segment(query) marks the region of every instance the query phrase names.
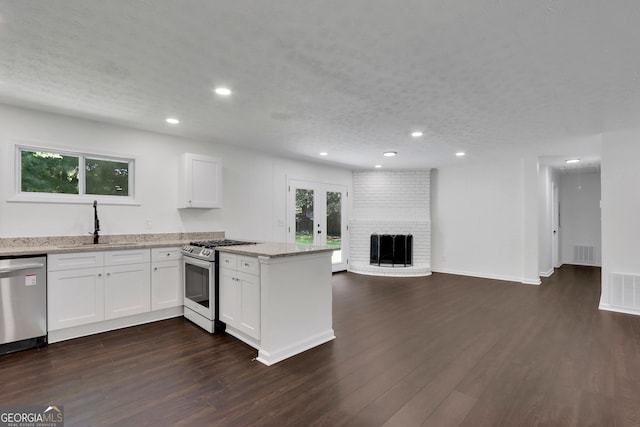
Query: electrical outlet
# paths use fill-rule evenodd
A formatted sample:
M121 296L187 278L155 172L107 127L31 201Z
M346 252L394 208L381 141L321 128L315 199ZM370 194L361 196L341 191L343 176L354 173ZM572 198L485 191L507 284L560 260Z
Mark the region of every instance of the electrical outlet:
M146 219L145 222L145 229L152 229L152 220L150 219Z

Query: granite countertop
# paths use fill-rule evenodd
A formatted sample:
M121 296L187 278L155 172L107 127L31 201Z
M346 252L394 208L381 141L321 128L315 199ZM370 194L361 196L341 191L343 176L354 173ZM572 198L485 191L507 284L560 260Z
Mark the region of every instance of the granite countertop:
M21 238L0 238L0 256L14 256L48 254L113 250L140 249L166 247L179 247L192 241L201 240L221 239L225 237L223 232L202 232L200 233L169 233L153 234L107 235L101 236L99 244L92 244L92 236L64 236Z
M233 246L224 246L215 248L220 252L231 253L250 256L279 257L293 256L327 252L333 252L336 248L325 246L317 246L291 243L269 242L261 242L257 244Z

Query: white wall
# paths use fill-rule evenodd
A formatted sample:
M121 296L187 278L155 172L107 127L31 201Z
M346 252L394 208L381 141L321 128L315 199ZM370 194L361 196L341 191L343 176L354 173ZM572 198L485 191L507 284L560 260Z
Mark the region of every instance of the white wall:
M232 146L164 135L64 116L0 105L0 237L26 237L68 235L82 235L93 229L93 211L91 205L8 202L15 194L14 171L15 143L54 148L65 148L136 157L136 198L140 206L104 205L99 206L102 234L159 233L205 231L225 231L228 237L248 239L286 241L286 176L351 186L351 170L280 158ZM192 209L177 210L177 181L179 157L184 151L221 157L223 161L223 208L210 210ZM152 220L152 229L145 229L146 220Z
M601 266L601 214L600 209L601 187L601 175L597 172L583 173L561 174L559 181L560 207L560 247L561 263L566 264L589 265ZM574 246L593 247L593 263L574 258Z
M640 156L640 130L603 134L602 161L602 292L600 307L605 309L640 314L640 300L633 295L640 296L640 280L631 280L640 277L640 168L637 163ZM625 275L629 280L625 284L611 279L613 274ZM620 294L630 296L622 301L617 301Z
M538 194L537 161L517 159L513 161L497 161L491 164L467 164L440 168L432 173L431 213L432 227L432 271L494 278L529 283L540 283L537 276L538 264L537 202ZM535 229L527 232L525 228L530 226L532 221L536 223Z

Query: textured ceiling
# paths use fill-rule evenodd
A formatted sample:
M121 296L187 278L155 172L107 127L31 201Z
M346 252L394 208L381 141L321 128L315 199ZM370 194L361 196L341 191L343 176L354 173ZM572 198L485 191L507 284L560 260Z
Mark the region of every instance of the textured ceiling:
M422 168L519 152L552 155L597 155L597 144L572 144L569 150L562 142L621 128L638 127L640 107L640 3L636 0L384 0L279 0L275 1L139 0L0 0L0 102L79 116L149 130L250 147L283 155L366 169L377 163L389 168ZM228 85L235 92L231 98L222 99L211 92L216 85ZM166 116L179 117L183 123L173 127L163 122ZM385 149L400 153L392 160L380 156ZM424 136L416 140L408 135L412 130L423 130ZM455 151L467 151L467 158L456 159ZM318 152L326 150L330 154L320 160Z

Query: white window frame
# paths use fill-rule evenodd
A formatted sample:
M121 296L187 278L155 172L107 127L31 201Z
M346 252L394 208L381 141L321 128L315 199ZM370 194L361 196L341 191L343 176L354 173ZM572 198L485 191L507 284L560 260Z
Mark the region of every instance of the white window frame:
M23 144L16 144L14 165L15 175L15 196L8 201L15 202L58 203L73 203L78 204L91 203L96 199L100 204L123 205L140 205L135 199L135 187L136 161L135 157L107 153L80 151L82 150L63 149ZM22 192L21 187L21 180L22 168L21 151L37 151L77 157L79 158L78 187L79 194L44 193L38 192ZM99 160L114 161L128 163L128 180L129 196L100 195L85 194L86 181L85 158Z

